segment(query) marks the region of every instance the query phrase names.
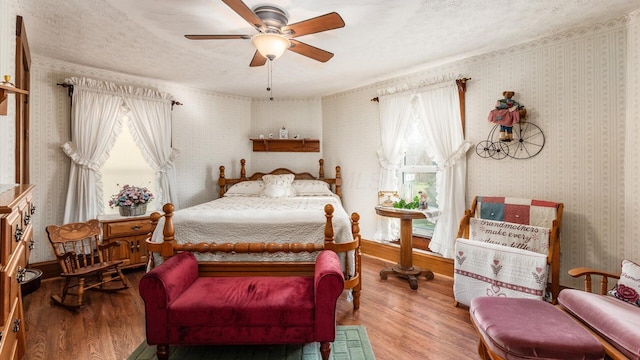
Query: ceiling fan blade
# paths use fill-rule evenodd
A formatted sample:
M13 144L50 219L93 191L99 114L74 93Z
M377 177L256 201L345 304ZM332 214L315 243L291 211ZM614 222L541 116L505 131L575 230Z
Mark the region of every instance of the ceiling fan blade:
M250 24L259 31L261 32L267 28L263 21L241 0L222 0L222 1Z
M253 67L262 66L266 64L267 58L263 56L257 51L256 51L250 64L250 67Z
M300 37L299 36L321 32L346 26L343 20L335 11L327 14L306 20L293 24L282 27L282 32L290 38Z
M249 39L252 37L248 35L185 35L186 38L192 40L216 40L237 39Z
M313 59L322 62L326 62L331 59L335 55L332 53L307 44L301 42L296 40L291 39L290 41L292 45L288 50L290 50L299 54Z

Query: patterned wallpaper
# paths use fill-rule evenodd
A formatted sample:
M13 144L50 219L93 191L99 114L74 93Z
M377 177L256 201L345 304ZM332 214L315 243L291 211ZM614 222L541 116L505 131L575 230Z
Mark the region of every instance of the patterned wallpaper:
M620 246L619 251L637 263L640 259L640 242L637 237L640 232L640 224L637 220L640 216L640 194L638 190L640 175L640 141L640 98L640 9L630 15L630 22L628 26L627 41L628 46L627 57L627 79L626 96L627 102L626 106L625 147L624 178L624 207L623 212L627 220L624 224L624 231L621 235L625 240ZM617 240L612 238L612 242Z
M373 210L378 164L374 152L379 147L378 114L368 101L376 95L376 90L404 83L415 83L453 74L471 78L466 92L466 138L475 144L486 139L492 127L486 117L504 90L516 91L515 99L525 105L529 113L529 121L539 126L547 137L544 149L535 157L524 160L508 158L501 160L482 158L473 149L468 152L467 201L469 205L475 195L499 195L557 201L565 204L562 225L562 284L577 284L565 273L570 267L590 265L618 272L622 257L640 260L639 245L633 234L637 234L638 226L634 220L640 209L636 201L629 203L624 199L637 199L635 179L639 176L636 138L640 130L638 118L638 54L640 42L637 14L589 27L577 29L505 49L453 62L401 78L397 78L323 98L325 149L325 158L340 158L346 172L356 172L370 181L356 181L356 192L345 191L345 203L350 211L357 211L366 218L361 227L364 238L371 239L375 231L375 222L370 220ZM345 125L352 141L344 140Z
M6 116L0 116L0 158L5 159L10 159L11 161L0 160L0 184L5 184L14 183L15 179L15 112L15 99L14 95L9 95L8 100L8 110ZM15 70L15 33L16 13L15 4L10 1L0 1L0 81L3 81L2 75L10 75L14 80Z
M252 114L251 134L246 138L257 138L261 134L267 137L271 132L276 140L279 136L279 130L284 126L288 131L289 138L293 138L294 134L299 134L301 138L307 138L322 139L322 123L321 102L320 98L310 98L292 99L275 97L273 101L266 99L254 99L251 106ZM286 152L253 152L251 158L247 158L247 170L249 174L258 171L270 171L279 167L286 167L297 172L306 171L318 177L318 160L322 157L323 141L320 141L321 152L294 153ZM329 168L324 168L327 173Z
M180 179L179 194L182 207L216 198L218 166L223 164L233 174L237 174L241 157L249 161L248 171L268 170L285 162L305 165L321 157L326 160L328 176L333 176L335 164L342 167L344 182L344 203L348 212L360 212L363 237L371 239L375 230L375 204L379 173L376 152L380 144L377 103L370 101L380 88L452 74L470 77L467 94L467 138L475 144L486 138L492 126L486 120L488 112L504 90L515 90L516 99L528 108L531 121L543 129L547 141L541 153L528 160L505 159L500 161L481 158L472 149L468 154L467 202L476 194L530 197L565 202L562 232L562 273L574 266L593 266L616 271L622 257L640 260L640 243L635 238L640 226L635 220L640 214L636 180L640 175L640 162L635 155L640 149L636 140L640 132L640 15L636 12L624 18L585 28L581 28L517 46L442 65L408 76L396 78L319 99L277 99L273 102L183 87L179 85L72 64L34 56L31 99L32 177L36 186L36 201L40 210L35 222L37 245L30 262L52 260L43 226L62 221L69 163L59 146L69 138L69 100L64 89L54 85L69 76L84 76L158 89L169 92L186 105L174 109L174 146L181 151L177 166ZM247 138L278 130L283 124L293 133L322 139L322 153L296 154L254 154ZM13 123L10 116L0 118L0 183L13 181ZM0 2L0 47L13 50L14 10L5 2ZM11 72L13 61L12 51L1 51L0 72ZM563 275L562 284L577 284ZM317 167L311 165L306 171L316 173Z

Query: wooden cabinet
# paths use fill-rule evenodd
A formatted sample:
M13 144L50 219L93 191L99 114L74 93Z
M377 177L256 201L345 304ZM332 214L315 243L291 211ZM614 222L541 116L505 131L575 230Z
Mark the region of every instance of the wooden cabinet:
M317 139L250 139L253 143L253 151L256 152L320 152L320 141Z
M122 268L145 266L148 259L145 240L151 231L151 221L148 216L131 217L111 216L106 215L98 218L101 222L103 227L103 241L105 244L116 241L120 241L120 246L111 253L112 259L119 259L123 260Z
M35 213L35 207L32 202L33 185L0 185L0 285L2 299L0 309L0 359L20 359L24 356L26 348L25 340L24 319L20 283L26 273L26 267L33 244L33 237L32 218Z

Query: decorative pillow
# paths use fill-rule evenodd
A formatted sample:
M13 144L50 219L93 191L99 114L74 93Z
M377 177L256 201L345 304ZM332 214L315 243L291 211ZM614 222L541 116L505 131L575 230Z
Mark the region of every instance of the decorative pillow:
M237 183L232 186L225 192L224 196L259 196L264 187L264 182L260 180L254 181L244 181Z
M320 180L293 180L292 187L295 195L302 196L313 196L332 195L332 193L327 182Z
M640 307L640 265L628 260L622 260L622 269L620 277L617 284L613 289L609 291L609 294L617 298Z
M289 197L294 195L292 184L294 178L294 174L281 174L279 175L263 175L262 179L265 185L261 193L261 197L281 198L279 197Z

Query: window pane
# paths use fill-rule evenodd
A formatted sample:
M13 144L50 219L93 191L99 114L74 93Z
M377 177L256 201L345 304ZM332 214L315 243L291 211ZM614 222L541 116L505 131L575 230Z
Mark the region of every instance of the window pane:
M427 155L425 147L423 143L419 142L409 143L407 150L405 154L405 166L418 166L435 165L432 159Z
M437 167L435 163L427 154L425 143L417 126L414 124L407 146L402 171L402 185L401 183L402 196L405 200L410 201L421 191L427 195L427 200L429 208L437 208L438 206L436 199L436 177ZM435 223L424 218L419 220L413 220L413 234L419 236L430 238L432 237Z
M118 207L110 208L108 203L112 195L117 194L123 186L127 184L140 187L147 187L155 197L157 195L154 178L155 173L142 156L142 154L135 143L125 117L121 133L117 139L110 153L110 156L101 169L103 186L103 190L104 214L115 214L119 213ZM147 211L158 209L157 198L148 203Z
M418 196L419 190L427 194L427 199L429 207L438 207L436 199L436 173L420 172L403 172L403 186L405 192L409 192L411 200L414 196Z

